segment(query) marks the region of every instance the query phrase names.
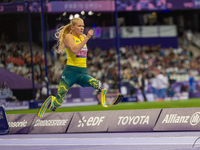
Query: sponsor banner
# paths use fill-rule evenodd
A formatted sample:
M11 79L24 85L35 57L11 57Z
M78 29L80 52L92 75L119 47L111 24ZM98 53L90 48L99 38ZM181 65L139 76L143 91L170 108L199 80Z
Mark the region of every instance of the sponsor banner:
M186 9L199 8L199 0L154 0L156 1L148 0L131 0L127 1L117 0L117 10L120 11L143 11L152 10L150 11L156 10L177 9Z
M11 114L7 115L8 122L10 129L10 133L13 134L24 134L28 133L28 131L34 118L37 115L35 114Z
M7 101L4 99L0 99L0 105L4 107L6 111L7 110L11 110L24 109L29 109L29 102L27 101L15 101L13 102Z
M28 7L27 3L8 3L10 4L3 2L5 3L0 3L0 12L9 13L19 12L20 13L27 12L28 8ZM41 12L41 7L40 2L29 2L29 8L30 12L37 13ZM43 3L44 7L44 12L51 12L51 4L49 3Z
M193 7L196 8L200 8L200 0L193 0Z
M45 101L30 101L29 104L29 109L40 108L44 102Z
M125 1L121 0L117 0L117 10L120 11L148 11L172 9L192 9L199 8L200 6L200 0L154 0L156 1L148 0L129 0ZM55 2L50 2L51 10L49 12L55 13L56 12L61 12L65 11L72 12L89 11L113 11L115 10L115 6L114 1L110 1L112 0L108 1L83 1Z
M155 99L153 93L147 93L146 96L147 101L150 102L154 101ZM144 98L142 94L140 93L138 93L137 96L139 102L143 102L144 100Z
M183 131L192 130L200 130L200 108L176 108L174 109L163 109L161 114L159 118L155 127L154 126L154 131L180 131L185 130Z
M5 113L5 111L3 107L1 105L0 107L0 135L9 133L9 127Z
M36 116L34 119L33 123L32 123L30 128L29 133L65 133L68 126L74 113L70 112L66 113L47 113L41 118L40 118Z
M73 118L67 131L69 133L86 132L107 132L108 127L111 119L113 116L114 111L92 111L90 112L76 112Z
M155 1L149 0L117 0L117 10L120 11L148 11L172 9L193 9L200 8L200 0L153 0ZM57 13L70 12L91 11L97 11L106 12L114 11L115 9L115 4L113 0L101 1L80 1L76 0L78 1L59 1L53 2L43 3L44 7L44 12L53 13ZM23 13L27 12L27 7L28 7L27 3L13 3L15 4L0 3L0 12L8 13L13 12L18 12ZM35 2L29 2L29 9L31 13L37 13L41 12L41 7L40 2L33 1Z
M51 12L65 12L63 11L72 12L89 11L114 11L114 1L66 1L60 2L56 1L58 2L51 2Z
M167 4L166 4L168 9L192 9L193 8L193 4L192 0L167 0Z
M182 81L178 82L174 82L172 85L172 87L175 93L181 93L181 90L182 86L187 87L189 86L189 82L187 81ZM200 80L198 81L194 81L194 87L196 87L200 84Z
M123 102L137 102L138 100L138 99L137 95L133 95L129 96L125 95L122 101Z
M161 109L150 109L148 110L126 110L114 111L114 112L110 121L109 120L110 124L108 131L109 132L130 131L128 132L135 131L153 131L153 129L156 123L158 117L161 111Z
M13 93L12 90L8 89L3 89L5 90L0 90L0 99L12 98L13 97Z

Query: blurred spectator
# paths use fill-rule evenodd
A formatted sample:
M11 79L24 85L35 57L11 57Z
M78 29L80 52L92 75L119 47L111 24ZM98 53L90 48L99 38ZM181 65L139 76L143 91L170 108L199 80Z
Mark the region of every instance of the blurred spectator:
M153 76L150 80L151 85L152 89L153 97L154 95L154 100L157 101L157 91L158 93L157 88L157 84L156 79L157 73L155 73L157 72L153 73Z
M41 92L41 98L44 99L47 97L47 87L45 86L43 86ZM49 95L51 95L51 92L49 88Z
M175 92L171 86L169 86L169 89L168 87L166 94L167 92L167 96L170 101L172 98L175 94Z
M145 86L145 79L146 81L145 73L142 73L141 70L138 74L138 85L141 90L144 100L145 101L147 101L146 97Z
M30 52L26 52L24 57L26 66L28 68L32 67L31 66L31 56Z
M54 63L57 61L57 53L55 49L55 44L50 50L51 62Z
M196 90L199 91L200 91L200 84L197 84L196 86Z
M189 76L189 92L194 92L195 89L194 84L194 77L192 73L190 71Z
M1 55L1 60L0 58L1 62L0 63L4 66L2 67L6 67L6 56L3 52Z
M164 96L164 100L165 99L167 95L166 92L169 86L169 80L167 75L165 71L163 74L164 78L164 85L165 85L163 89Z
M145 87L144 88L144 94L147 95L148 87L148 80L146 76L146 72L143 76L145 77L144 80Z
M105 81L103 83L103 88L107 89L108 92L110 87L107 79L105 79Z
M35 57L34 55L33 61L34 65L37 64L41 64L42 62L42 55L39 55L39 52L36 52Z
M4 81L1 87L2 90L10 89L9 88L7 85L6 81Z
M159 71L161 72L157 75L156 79L158 92L158 98L161 102L162 101L165 99L165 92L167 88L166 88L168 85L168 78L166 77L164 72L163 71Z
M3 43L2 41L0 48L4 51L7 49L6 46L7 48L5 40Z
M35 100L38 101L42 100L41 91L40 89L37 89L36 93L36 97Z
M192 44L193 34L191 30L188 30L186 33L187 38L189 46L190 45Z

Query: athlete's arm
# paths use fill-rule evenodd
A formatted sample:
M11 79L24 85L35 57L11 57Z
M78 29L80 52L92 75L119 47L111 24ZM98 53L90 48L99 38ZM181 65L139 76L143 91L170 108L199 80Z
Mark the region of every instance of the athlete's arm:
M74 53L75 54L79 52L84 46L87 42L92 36L93 34L93 30L89 30L91 31L88 31L87 36L85 35L83 35L84 39L82 42L76 45L74 41L75 41L74 37L70 34L68 34L66 35L64 40L65 46L71 50L73 54Z

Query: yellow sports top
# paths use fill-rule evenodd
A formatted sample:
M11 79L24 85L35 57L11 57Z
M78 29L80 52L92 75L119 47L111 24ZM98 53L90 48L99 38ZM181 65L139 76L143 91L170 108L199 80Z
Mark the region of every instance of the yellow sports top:
M87 66L87 53L88 49L86 43L83 48L76 54L72 53L70 49L66 48L67 60L66 64L71 66L82 67L86 68ZM74 36L73 36L75 40L75 43L76 45L80 43L84 40L84 37L82 36L80 36L81 40L78 38Z

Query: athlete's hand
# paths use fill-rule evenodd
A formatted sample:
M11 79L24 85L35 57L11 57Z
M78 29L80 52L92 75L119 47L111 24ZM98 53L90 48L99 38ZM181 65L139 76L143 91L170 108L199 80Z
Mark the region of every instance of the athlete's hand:
M87 34L87 38L90 39L93 35L93 30L89 30Z

